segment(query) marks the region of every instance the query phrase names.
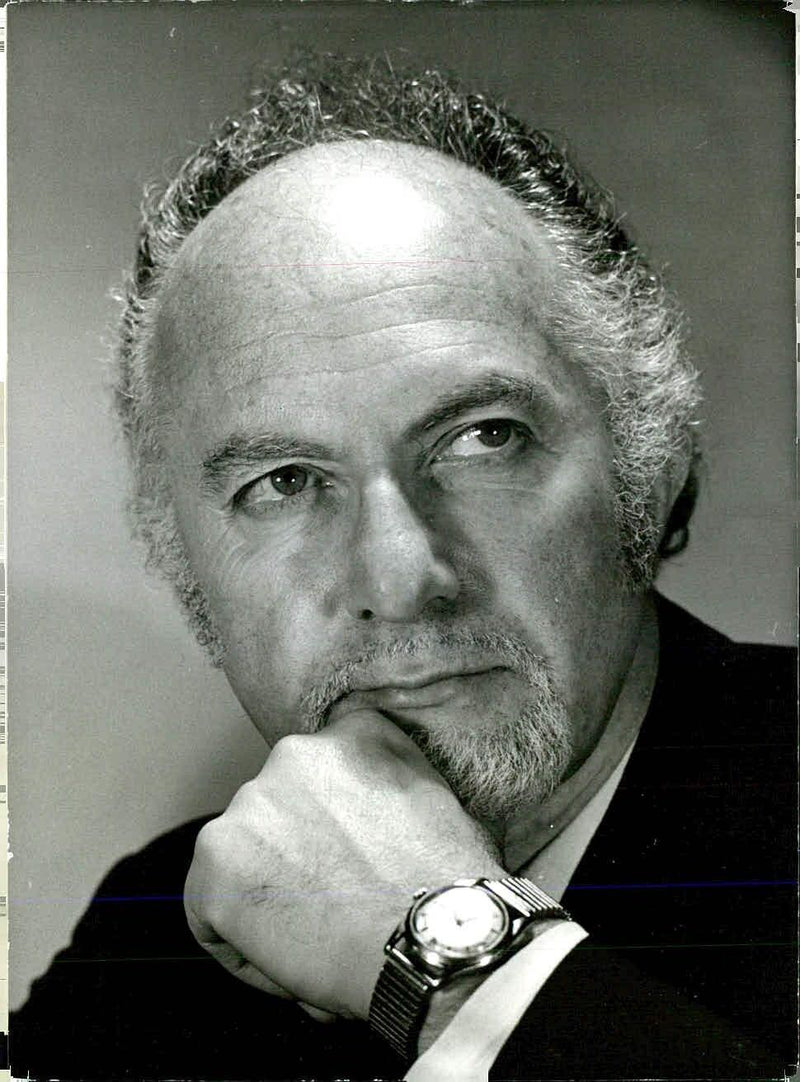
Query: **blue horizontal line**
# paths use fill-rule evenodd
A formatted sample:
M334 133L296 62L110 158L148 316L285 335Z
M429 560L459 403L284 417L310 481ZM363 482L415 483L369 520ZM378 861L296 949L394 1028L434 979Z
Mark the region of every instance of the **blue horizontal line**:
M166 894L162 895L155 894L151 895L119 896L97 896L94 900L95 903L118 902L159 902L182 901L184 896L181 894Z
M577 884L568 886L566 891L633 890L660 889L705 888L771 887L778 886L797 886L797 880L786 879L784 880L748 880L726 881L692 881L659 883ZM174 901L183 899L183 895L141 895L137 896L104 896L94 899L99 902L154 901Z

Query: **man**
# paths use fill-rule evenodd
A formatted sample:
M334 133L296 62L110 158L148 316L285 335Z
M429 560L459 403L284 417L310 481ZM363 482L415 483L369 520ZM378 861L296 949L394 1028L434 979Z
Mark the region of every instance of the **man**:
M651 592L659 561L684 545L698 481L697 376L682 352L676 314L606 200L552 144L479 96L461 94L435 74L404 78L383 65L336 64L286 75L190 160L146 219L123 323L118 404L134 460L136 520L154 561L173 582L193 626L271 749L262 770L210 824L188 823L113 869L63 954L12 1024L11 1068L34 1077L233 1078L504 1078L779 1077L793 1057L790 663L784 651L735 646Z

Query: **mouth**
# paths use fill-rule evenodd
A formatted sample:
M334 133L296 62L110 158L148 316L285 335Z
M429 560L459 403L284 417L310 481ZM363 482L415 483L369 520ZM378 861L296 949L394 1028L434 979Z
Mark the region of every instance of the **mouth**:
M383 683L372 683L354 689L337 699L329 711L328 722L334 722L337 718L361 709L370 708L386 714L397 723L404 719L397 717L397 712L409 715L408 720L413 723L416 712L431 710L459 701L468 701L483 683L499 673L509 673L505 667L494 666L489 668L419 673L395 673Z

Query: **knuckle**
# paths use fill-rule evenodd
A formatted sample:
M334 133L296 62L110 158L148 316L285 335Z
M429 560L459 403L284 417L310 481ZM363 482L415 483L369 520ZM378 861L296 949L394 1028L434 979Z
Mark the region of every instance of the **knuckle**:
M267 761L270 766L289 764L302 761L306 757L309 739L308 735L294 734L289 734L282 737L274 744Z
M224 823L224 829L230 830L231 821L248 808L259 795L260 781L261 774L243 783L235 793L226 810L214 823L219 823L221 830Z
M227 830L223 825L223 817L221 816L206 824L199 832L195 840L194 855L194 863L201 866L212 863L222 847L222 834Z

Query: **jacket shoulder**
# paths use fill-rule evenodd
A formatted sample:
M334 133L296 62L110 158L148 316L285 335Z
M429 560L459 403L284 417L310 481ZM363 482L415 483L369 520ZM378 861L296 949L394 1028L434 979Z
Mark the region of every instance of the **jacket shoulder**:
M797 651L787 646L738 643L707 625L673 603L658 597L660 647L659 669L651 712L665 721L668 715L670 729L692 743L693 734L704 743L714 742L725 744L759 743L794 746L796 741L797 695Z

